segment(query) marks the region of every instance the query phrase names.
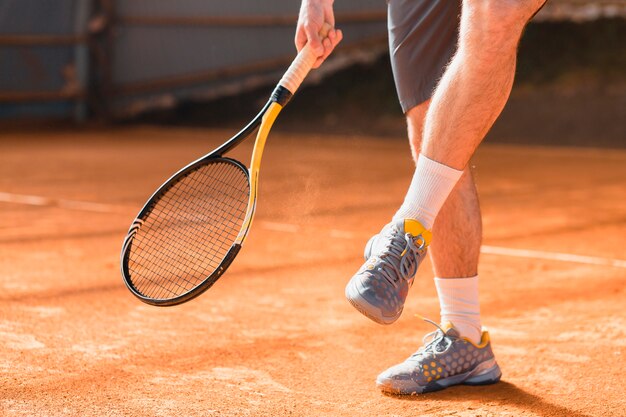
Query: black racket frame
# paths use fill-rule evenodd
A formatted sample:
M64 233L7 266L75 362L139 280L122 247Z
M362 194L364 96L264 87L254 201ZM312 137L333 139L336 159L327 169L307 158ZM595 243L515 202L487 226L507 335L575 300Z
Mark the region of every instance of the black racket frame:
M121 256L121 271L125 284L132 294L147 304L158 306L172 306L181 304L200 295L209 289L225 272L241 249L241 245L236 243L233 244L213 273L205 278L202 282L187 292L172 298L164 299L157 299L144 295L134 286L128 265L129 257L135 235L141 226L144 220L150 213L156 204L167 191L180 180L202 167L208 164L220 161L234 164L243 171L250 183L249 169L238 160L222 157L226 152L230 151L254 133L261 124L264 115L272 103L276 102L284 107L291 99L293 93L281 86L277 86L268 101L258 114L241 130L226 142L211 152L187 165L174 174L157 189L143 206L129 230L123 244Z

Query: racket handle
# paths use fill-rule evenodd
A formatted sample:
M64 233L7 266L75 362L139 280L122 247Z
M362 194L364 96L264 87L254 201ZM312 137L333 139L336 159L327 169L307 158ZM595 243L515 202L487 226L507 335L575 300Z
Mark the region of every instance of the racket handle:
M308 43L300 50L300 51L278 84L294 94L312 68L318 57ZM326 39L329 31L332 27L328 23L324 23L322 28L320 34L322 40Z

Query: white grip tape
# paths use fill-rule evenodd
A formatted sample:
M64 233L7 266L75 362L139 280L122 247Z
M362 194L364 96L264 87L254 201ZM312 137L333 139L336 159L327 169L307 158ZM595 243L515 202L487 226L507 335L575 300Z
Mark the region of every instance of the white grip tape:
M293 94L295 93L311 69L317 58L317 57L313 50L307 44L298 54L280 81L278 85L285 87Z

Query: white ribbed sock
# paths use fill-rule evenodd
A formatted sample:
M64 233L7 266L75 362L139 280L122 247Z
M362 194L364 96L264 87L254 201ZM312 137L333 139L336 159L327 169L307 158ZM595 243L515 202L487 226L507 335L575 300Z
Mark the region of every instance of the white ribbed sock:
M463 337L465 337L477 344L480 343L482 332L481 327L478 282L478 276L466 278L435 278L435 282L439 299L441 311L441 324L450 321Z
M417 162L416 169L404 201L402 205L393 218L395 220L406 218L418 220L426 229L431 230L436 217L448 196L455 186L463 172L439 163L428 158L420 154Z

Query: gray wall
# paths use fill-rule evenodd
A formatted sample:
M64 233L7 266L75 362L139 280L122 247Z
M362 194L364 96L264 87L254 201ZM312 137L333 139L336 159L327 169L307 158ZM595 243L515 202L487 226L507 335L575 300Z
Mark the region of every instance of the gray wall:
M89 6L90 0L58 0L52 1L30 0L0 0L0 118L10 118L22 115L71 115L80 110L75 101L53 99L55 93L62 92L67 96L78 93L84 87L81 83L80 71L86 72L86 68L77 68L76 63L82 61L86 49L69 42L74 35L85 32L87 17L85 6ZM46 45L37 45L44 38L50 38L43 41Z
M106 111L112 117L123 117L156 107L170 106L190 98L212 98L275 82L294 54L293 38L299 2L292 0L149 0L112 0L113 10L108 10L99 0L0 0L0 118L11 118L26 115L45 115L84 118L87 102L94 112ZM374 37L385 39L385 0L345 0L338 3L336 9L339 16L346 16L346 22L337 22L346 32L345 46ZM105 24L103 28L89 32L89 19ZM233 16L253 20L238 24L232 21ZM352 12L358 12L361 17L356 23ZM364 12L374 12L374 16L362 16ZM88 46L92 51L90 60L87 54Z
M90 114L97 117L127 117L152 108L173 106L182 100L212 98L239 92L267 84L269 88L280 76L295 53L293 39L299 0L0 0L0 119L10 119L22 116L42 116L65 117L83 120ZM333 62L323 65L327 72L347 64L365 52L379 53L385 49L385 0L338 0L335 5L338 26L344 30L345 39ZM551 0L537 18L577 19L607 16L626 16L626 3L622 0ZM248 20L236 22L237 17Z

